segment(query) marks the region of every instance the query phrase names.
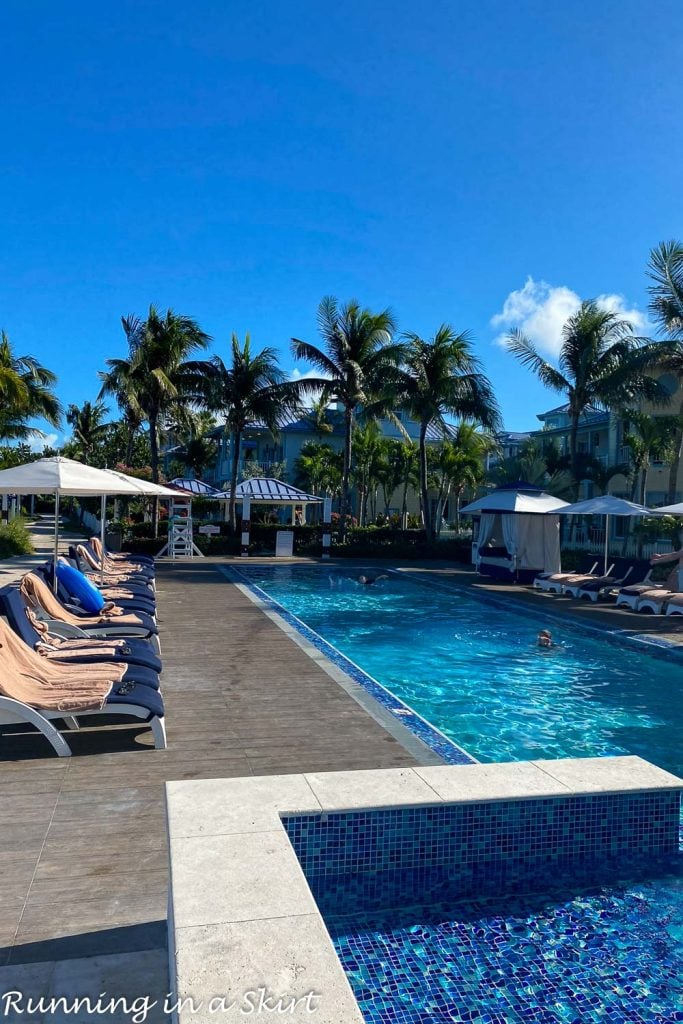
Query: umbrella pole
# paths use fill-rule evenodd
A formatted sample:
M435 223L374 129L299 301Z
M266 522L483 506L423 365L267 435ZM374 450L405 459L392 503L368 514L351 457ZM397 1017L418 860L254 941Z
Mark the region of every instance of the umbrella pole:
M55 492L55 507L54 514L55 518L54 535L54 550L53 593L57 595L57 573L58 555L59 533L59 500L60 502L59 488Z
M604 575L607 575L608 555L609 531L610 516L607 513L605 523L605 533L604 556Z
M101 495L101 515L100 534L101 552L100 586L103 586L104 582L105 538L106 501L106 495Z

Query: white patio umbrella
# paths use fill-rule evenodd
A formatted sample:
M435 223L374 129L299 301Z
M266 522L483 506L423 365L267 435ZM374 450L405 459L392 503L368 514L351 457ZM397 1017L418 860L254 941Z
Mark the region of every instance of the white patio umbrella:
M580 501L566 506L557 510L557 515L605 515L604 572L607 573L608 555L609 521L611 516L624 517L636 517L649 516L653 514L652 510L646 507L612 495L604 495Z
M61 496L73 496L132 495L139 494L140 490L122 475L93 467L59 456L42 459L0 471L0 493L33 494L53 494L55 498L55 521L54 558L56 567L58 556L59 526L59 502ZM53 584L56 592L57 577L55 571Z
M106 470L107 473L119 479L134 489L133 493L141 497L157 497L169 500L178 496L178 492L162 485L149 481L128 475L117 470ZM120 496L120 492L107 491L101 495L100 536L100 541L103 552L105 549L106 500L108 496ZM100 582L104 582L104 561L101 562Z

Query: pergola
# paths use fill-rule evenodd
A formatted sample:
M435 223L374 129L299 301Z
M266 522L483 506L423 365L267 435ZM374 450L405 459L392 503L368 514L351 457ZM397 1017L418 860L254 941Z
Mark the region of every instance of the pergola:
M241 481L237 486L235 492L235 502L242 505L242 533L241 544L243 556L247 556L250 530L250 510L252 504L263 504L285 506L292 506L292 524L296 525L296 508L302 508L304 522L298 525L305 524L307 506L311 504L323 504L323 558L328 556L331 537L331 500L307 493L283 481L273 478L255 477ZM230 500L232 491L226 490L212 496L220 500Z

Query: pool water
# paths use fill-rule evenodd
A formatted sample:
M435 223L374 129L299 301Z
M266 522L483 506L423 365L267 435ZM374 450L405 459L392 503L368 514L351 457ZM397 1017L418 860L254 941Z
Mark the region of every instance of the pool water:
M556 891L534 896L510 896L410 907L355 916L326 917L327 926L367 1024L451 1024L456 1021L477 1024L667 1024L683 1020L683 881L674 868L655 880L575 891Z
M539 613L500 608L455 589L420 584L397 573L370 586L360 586L353 570L281 566L250 566L246 576L480 762L636 754L676 774L683 774L683 662L661 658L575 627L554 624ZM562 647L546 652L534 643L540 629L549 627Z

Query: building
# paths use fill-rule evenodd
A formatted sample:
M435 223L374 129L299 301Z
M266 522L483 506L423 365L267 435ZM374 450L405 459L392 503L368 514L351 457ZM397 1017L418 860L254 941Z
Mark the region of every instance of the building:
M238 480L254 475L275 476L292 483L296 482L296 462L304 445L311 442L328 444L336 451L344 451L344 424L342 407L332 404L326 412L323 426L312 411L301 414L282 425L278 435L274 437L267 428L261 425L254 425L246 428L241 442ZM220 425L211 433L219 445L216 463L204 472L204 480L221 488L229 485L232 466L232 439ZM419 424L403 412L396 414L407 436L417 444L419 436ZM377 424L384 437L400 440L406 439L395 422L382 418ZM419 495L412 487L408 494L408 509L411 513L419 511ZM427 442L434 444L443 440L442 432L435 427L429 427ZM392 499L391 511L400 511L399 494L395 493Z
M589 407L581 418L578 434L578 451L592 457L606 469L631 464L631 453L623 438L628 431L628 418L625 412ZM549 440L555 441L561 454L569 454L570 423L567 404L563 404L537 416L543 427L529 433L530 438L542 443ZM657 406L644 402L638 406L638 411L654 416L678 416L683 404L683 387L675 374L665 373L658 378L660 385L670 398L666 404ZM670 465L651 459L647 473L645 503L649 506L665 504L668 499ZM631 498L632 478L622 473L616 473L609 478L609 493ZM683 501L683 464L679 468L673 501ZM593 496L593 485L585 480L581 486L579 498Z

